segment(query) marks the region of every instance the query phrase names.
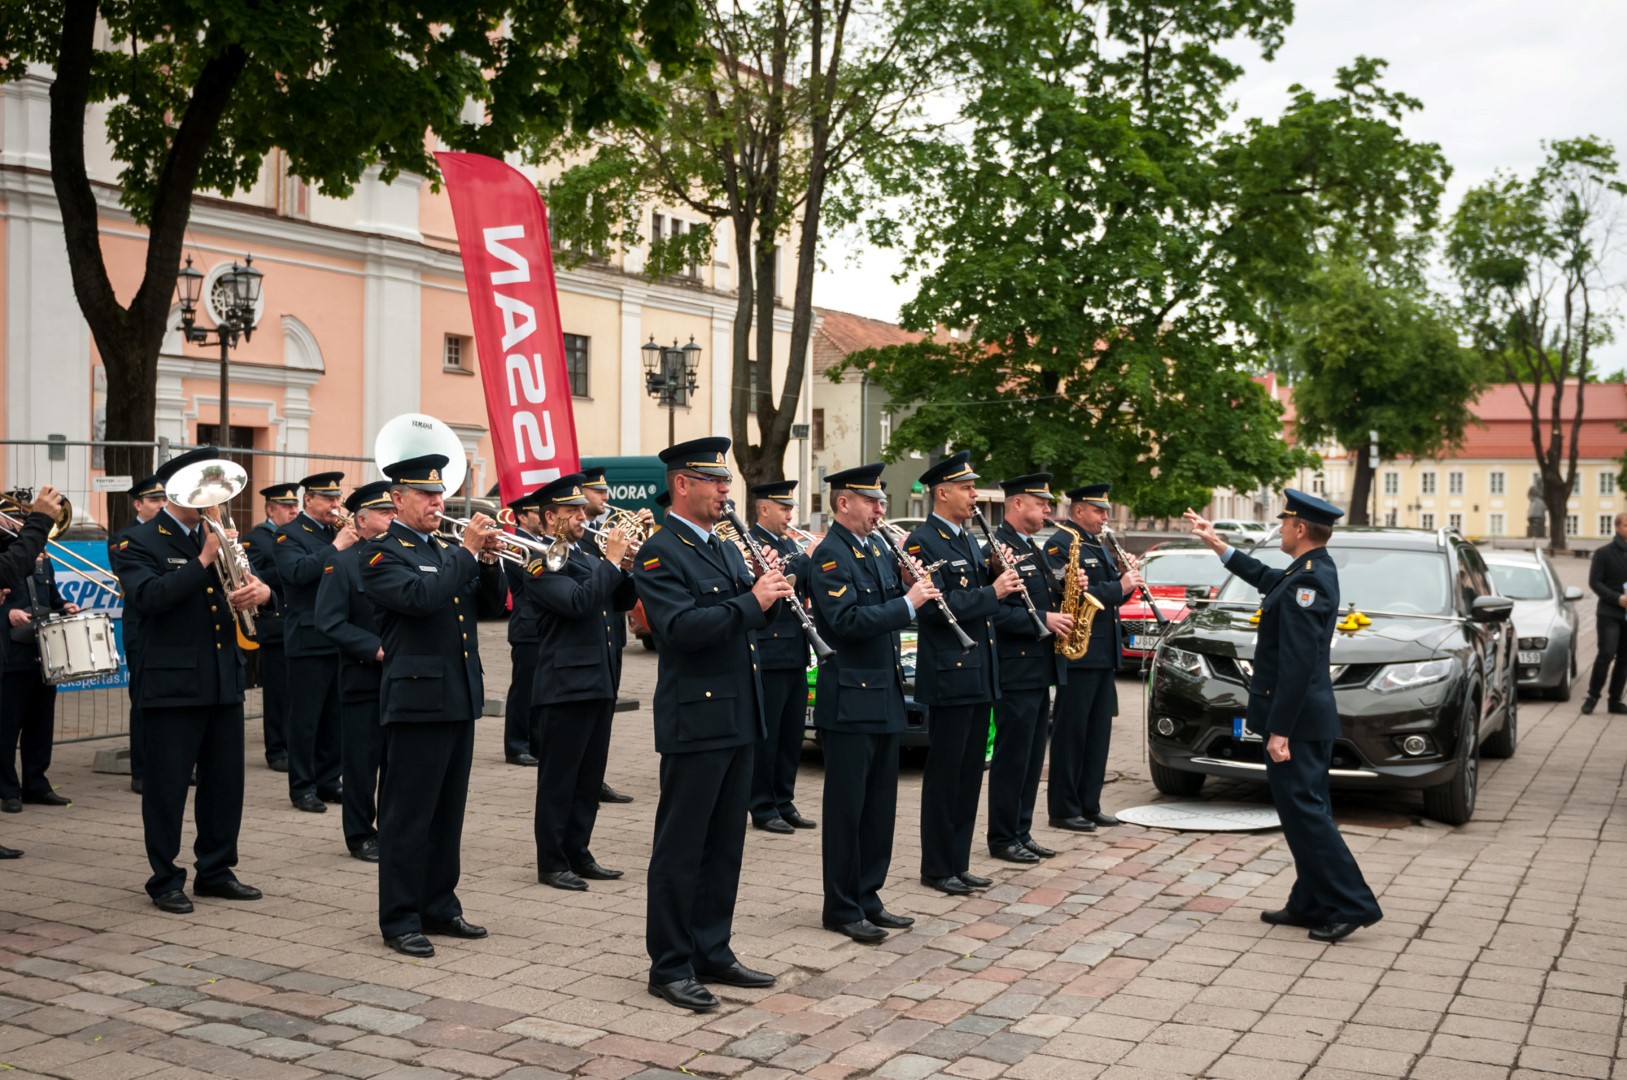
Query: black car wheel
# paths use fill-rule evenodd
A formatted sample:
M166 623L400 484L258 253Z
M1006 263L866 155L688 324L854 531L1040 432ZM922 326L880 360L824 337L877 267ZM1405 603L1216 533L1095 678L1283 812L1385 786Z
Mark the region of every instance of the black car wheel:
M1478 700L1472 697L1466 702L1461 719L1457 753L1458 766L1454 779L1448 783L1425 789L1423 793L1425 813L1448 825L1463 825L1472 818L1477 798L1478 775L1477 721L1479 706Z
M1206 778L1204 774L1173 769L1153 761L1149 763L1153 782L1157 790L1163 794L1180 797L1191 797L1198 794Z
M1515 690L1515 679L1511 669L1510 676L1503 709L1502 724L1499 729L1486 738L1481 748L1481 753L1487 757L1499 759L1513 758L1517 747L1518 735L1518 702Z
M1573 652L1568 660L1560 682L1557 686L1545 689L1543 693L1546 699L1562 702L1570 700L1575 666L1575 657Z

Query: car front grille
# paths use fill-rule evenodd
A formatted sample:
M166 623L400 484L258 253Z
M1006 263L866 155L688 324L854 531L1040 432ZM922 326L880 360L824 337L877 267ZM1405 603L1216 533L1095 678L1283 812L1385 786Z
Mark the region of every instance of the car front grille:
M1122 631L1126 634L1145 635L1156 635L1160 633L1160 627L1156 620L1148 619L1128 619L1121 622Z

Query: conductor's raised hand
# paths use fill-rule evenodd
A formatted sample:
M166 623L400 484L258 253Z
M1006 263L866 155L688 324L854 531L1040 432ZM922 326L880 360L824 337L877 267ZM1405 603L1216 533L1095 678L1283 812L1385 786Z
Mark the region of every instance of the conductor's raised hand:
M30 509L32 513L42 513L54 519L60 513L62 506L62 497L60 493L54 486L48 484L42 486L37 492Z
M1194 534L1205 546L1218 553L1223 552L1227 546L1226 542L1219 537L1211 523L1193 510L1189 508L1182 514Z

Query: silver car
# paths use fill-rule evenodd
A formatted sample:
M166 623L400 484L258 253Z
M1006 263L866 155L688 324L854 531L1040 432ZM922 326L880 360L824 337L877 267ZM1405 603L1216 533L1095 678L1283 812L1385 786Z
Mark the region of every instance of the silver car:
M1496 591L1515 602L1512 619L1518 641L1517 685L1522 689L1540 689L1547 699L1568 701L1577 671L1577 616L1573 604L1585 595L1579 587L1563 587L1545 555L1540 551L1486 551L1484 555Z

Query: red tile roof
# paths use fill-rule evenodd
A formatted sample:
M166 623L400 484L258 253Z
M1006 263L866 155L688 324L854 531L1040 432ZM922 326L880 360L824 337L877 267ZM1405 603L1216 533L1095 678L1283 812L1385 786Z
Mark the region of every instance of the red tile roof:
M894 324L849 313L816 307L815 311L821 319L814 346L814 374L820 374L839 363L847 356L862 349L914 343L925 340L926 335L906 330Z

